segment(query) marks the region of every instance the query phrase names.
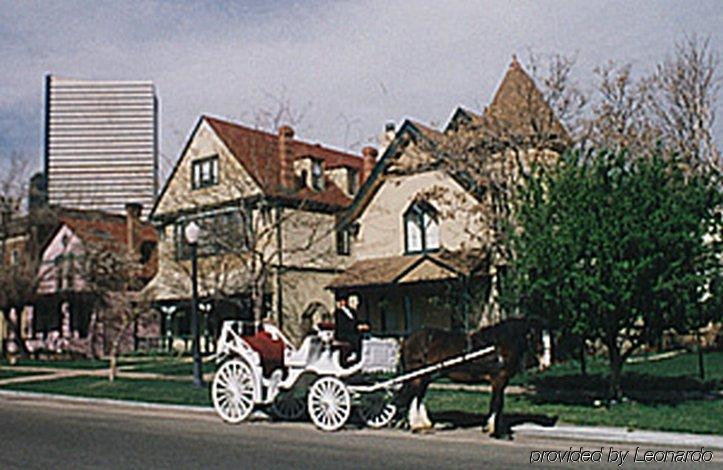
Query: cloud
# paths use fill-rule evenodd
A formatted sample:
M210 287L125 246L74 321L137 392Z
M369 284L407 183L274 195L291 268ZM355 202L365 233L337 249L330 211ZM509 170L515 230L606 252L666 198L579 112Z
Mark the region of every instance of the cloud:
M0 5L0 48L4 62L0 74L0 143L34 156L40 155L43 76L47 73L83 78L149 79L155 82L160 100L161 149L167 160L173 161L197 116L206 113L249 121L255 110L272 106L267 94L285 93L297 108L312 104L298 133L301 137L342 147L370 139L380 132L385 122L409 116L428 122L443 123L458 104L478 108L488 102L513 53L524 56L527 47L542 52L578 53L582 79L588 78L593 65L609 59L634 62L641 71L652 66L685 33L711 34L713 46L721 51L719 2L553 2L383 1L371 0L362 2L175 2L5 2ZM723 134L723 127L718 123L719 143Z

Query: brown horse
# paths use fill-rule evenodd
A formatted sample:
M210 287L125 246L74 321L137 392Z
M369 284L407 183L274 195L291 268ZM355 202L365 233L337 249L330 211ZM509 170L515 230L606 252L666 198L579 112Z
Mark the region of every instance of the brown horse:
M492 387L492 395L487 423L482 430L493 436L498 437L503 434L500 423L504 400L504 390L512 376L522 368L536 367L538 357L541 352L541 330L538 322L516 318L511 318L489 327L484 327L469 334L435 329L422 329L409 336L405 341L402 348L402 365L406 373L443 360L494 345L495 351L489 355L439 372L437 376L445 376L456 382L469 383L489 382ZM408 409L408 420L412 431L420 431L432 428L433 424L429 419L423 401L428 386L435 377L429 375L406 382L398 396L399 409Z

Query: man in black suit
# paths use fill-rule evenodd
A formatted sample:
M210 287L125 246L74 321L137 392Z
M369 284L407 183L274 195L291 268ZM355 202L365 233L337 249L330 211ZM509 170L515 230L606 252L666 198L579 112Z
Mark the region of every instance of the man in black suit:
M354 362L360 359L361 353L361 336L360 331L367 329L367 325L359 323L356 309L349 306L348 297L342 297L338 299L337 308L334 313L335 327L335 339L341 342L348 343L351 347L351 351L344 359L349 362ZM356 356L351 357L352 353Z

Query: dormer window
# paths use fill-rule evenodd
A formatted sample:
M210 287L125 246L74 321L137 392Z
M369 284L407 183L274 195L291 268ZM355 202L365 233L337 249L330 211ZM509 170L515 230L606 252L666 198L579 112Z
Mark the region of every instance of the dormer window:
M313 159L311 169L311 186L313 190L318 191L324 191L324 177L323 160Z
M417 201L411 205L404 215L405 239L405 252L408 254L416 254L436 251L440 248L438 215L436 210L432 205L425 201Z
M192 189L198 189L211 186L218 184L218 156L213 156L211 157L205 158L198 160L192 162Z

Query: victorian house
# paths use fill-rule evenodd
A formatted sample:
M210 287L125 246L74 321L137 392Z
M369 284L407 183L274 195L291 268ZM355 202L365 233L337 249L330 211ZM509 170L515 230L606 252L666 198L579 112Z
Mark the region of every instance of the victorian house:
M139 282L144 283L154 276L157 263L156 249L157 237L153 226L139 220L140 206L129 204L126 215L109 214L101 211L73 209L44 205L32 207L28 214L3 220L0 241L3 265L1 270L7 295L1 297L5 311L0 317L1 342L4 349L18 347L19 340L30 353L41 351L73 351L83 355L89 352L86 344L92 311L92 304L81 267L89 247L115 255L128 255L137 262L139 269L137 275ZM133 331L132 338L158 337L157 322L146 324L147 328ZM98 349L102 354L103 335L99 335ZM125 349L138 346L138 340L131 345L129 340ZM98 323L99 330L104 326Z
M190 252L184 229L193 221L200 229L196 252L198 256L198 285L203 334L213 338L224 319L272 319L292 338L299 339L312 319L318 319L333 308L334 295L325 287L345 268L344 246L336 231L337 215L349 206L374 165L374 151L366 148L364 157L296 139L292 127L282 126L275 135L209 116L201 116L149 216L159 231L159 272L146 289L162 315L163 335L177 338L190 334L191 289Z
M122 289L121 295L132 301L138 301L138 291L155 276L157 268L157 235L153 226L140 220L142 208L139 204L128 203L125 216L94 210L61 210L57 220L57 225L42 250L38 272L38 285L26 336L29 350L69 351L82 354L90 353L92 347L97 355L106 354L108 342L102 331L110 332L115 318L100 314L99 308L113 309L113 305L99 305L96 296L111 297L116 289ZM137 350L142 342L152 342L143 346L158 347L159 316L150 314L133 324L121 346L123 351ZM124 278L127 285L111 287L109 279ZM97 342L89 344L93 337Z
M376 165L349 208L341 215L338 225L343 229L351 265L327 286L338 296L354 296L358 298L361 317L370 323L372 332L382 335L403 336L418 328L428 326L450 329L460 329L499 320L499 311L495 305L500 272L506 262L496 255L489 244L490 222L480 215L482 209L492 204L484 179L473 181L470 168L476 163L457 160L450 164L444 159L454 159L455 139L465 141L464 133L474 133L476 145L485 145L487 150L478 154L481 159L495 157L501 167L513 169L512 159L520 157L526 167L534 160L555 158L563 148L568 136L530 77L514 59L489 106L479 114L459 107L443 130L438 130L408 119L394 133Z

